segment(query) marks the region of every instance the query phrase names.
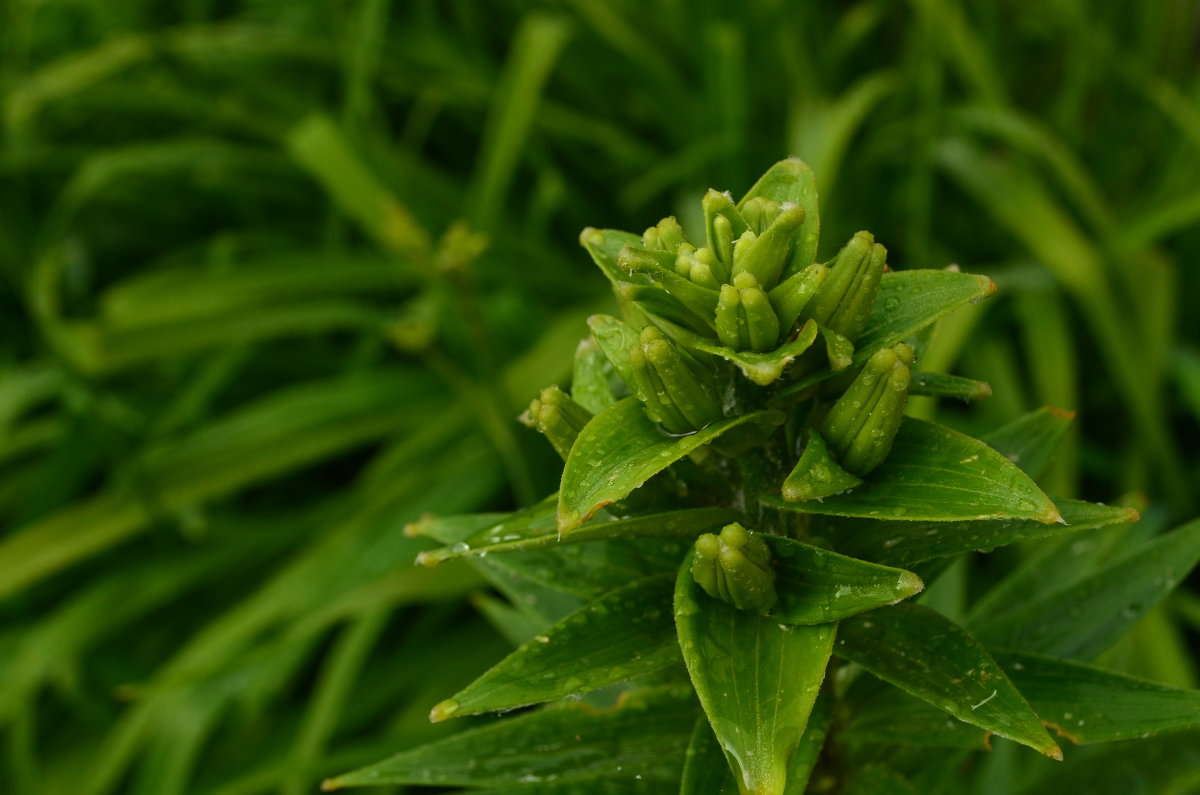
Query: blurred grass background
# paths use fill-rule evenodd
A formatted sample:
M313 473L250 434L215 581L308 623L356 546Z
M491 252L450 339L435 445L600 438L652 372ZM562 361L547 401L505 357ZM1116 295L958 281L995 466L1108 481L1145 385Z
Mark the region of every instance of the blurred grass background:
M567 379L572 349L608 293L575 239L584 225L640 229L670 212L693 224L699 192L710 186L742 192L768 164L791 153L807 159L820 179L825 256L861 227L874 231L898 268L961 266L997 280L999 295L940 324L924 366L989 379L995 396L976 408L914 401L913 412L979 431L1046 403L1079 412L1075 432L1044 484L1052 495L1131 500L1146 509L1139 534L1196 514L1200 439L1200 4L1192 0L1097 4L1084 0L630 1L144 0L8 0L0 19L0 616L0 778L5 792L73 795L311 793L320 779L431 738L426 711L507 648L471 570L410 566L421 544L401 531L420 514L509 509L554 489L559 464L547 445L512 420L542 385ZM1195 686L1200 601L1191 590L1150 615L1106 663L1152 679ZM950 570L932 597L952 611L1012 560L1002 553Z

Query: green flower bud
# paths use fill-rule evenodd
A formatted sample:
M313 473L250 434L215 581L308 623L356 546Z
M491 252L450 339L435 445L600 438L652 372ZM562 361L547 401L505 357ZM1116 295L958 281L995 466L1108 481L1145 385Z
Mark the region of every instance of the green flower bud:
M715 314L715 327L721 344L738 351L751 351L760 352L772 350L778 346L781 328L780 321L767 296L760 287L756 279L750 273L741 273L734 277L734 284L721 286Z
M635 392L646 408L647 415L670 433L689 433L704 427L722 417L721 403L712 374L689 362L681 351L656 328L648 327L641 331L639 344L629 350L629 363L633 373Z
M643 235L643 245L648 249L665 251L671 254L675 254L681 246L687 244L687 239L682 228L672 215L661 220L655 227L648 228Z
M831 451L843 468L852 474L864 476L885 460L901 423L907 400L911 376L910 368L915 359L911 346L902 343L890 348L881 350L872 355L850 386L829 411L820 429Z
M729 277L732 264L732 243L748 229L747 224L729 195L710 189L702 200L702 209L704 214L707 246L710 251L714 252L720 264L720 269L714 268L714 272L723 281Z
M802 316L806 319L811 318L854 342L865 327L876 299L885 265L887 253L884 247L876 243L869 232L862 231L857 233L839 253L828 277L804 310Z
M732 523L723 528L719 535L710 533L700 536L695 543L695 553L691 570L694 581L709 595L733 605L739 609L765 613L777 603L770 549L764 541L738 523Z
M760 235L777 217L781 209L779 203L764 196L759 196L745 203L741 210L742 215L750 229Z
M589 422L593 415L555 385L544 389L539 396L532 401L528 408L518 419L527 426L545 435L564 461L583 427Z
M686 243L680 250L676 259L676 272L696 284L715 290L719 290L720 283L714 274L710 265L698 258L696 250Z
M768 297L778 316L785 336L790 332L802 314L806 306L823 284L831 271L824 264L815 264L786 279L768 293Z
M781 205L778 213L768 227L760 235L750 231L740 237L734 251L734 264L731 272L735 276L741 273L750 273L763 285L768 288L776 286L793 250L796 234L805 219L805 209L793 204Z

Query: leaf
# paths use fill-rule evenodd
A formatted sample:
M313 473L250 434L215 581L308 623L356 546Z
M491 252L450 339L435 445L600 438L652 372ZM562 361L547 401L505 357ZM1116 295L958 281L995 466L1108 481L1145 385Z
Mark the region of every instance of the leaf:
M913 373L913 379L909 389L910 395L957 398L966 401L981 400L991 396L992 392L990 385L985 382L958 376L925 372Z
M735 364L746 377L756 384L766 386L778 380L791 362L810 348L817 335L817 324L810 319L800 330L796 338L774 350L762 353L734 351L730 348L702 340L690 343L696 349L720 357Z
M823 680L833 641L836 625L797 626L781 625L775 619L740 610L708 596L692 581L690 553L680 568L675 594L675 620L684 659L701 703L732 768L737 772L742 792L751 795L781 794L785 786L788 762L799 742Z
M1070 755L1064 765L1057 765L1045 770L1043 775L1020 791L1020 795L1061 795L1065 793L1086 793L1090 795L1195 795L1200 767L1200 731L1192 731L1173 736L1123 742L1082 749Z
M804 795L809 781L817 763L833 720L833 699L827 689L819 694L807 723L799 745L793 755L788 767L787 782L784 795Z
M815 262L819 237L820 220L816 180L810 167L798 158L788 158L771 166L738 202L737 207L740 211L749 200L762 196L782 204L786 202L796 204L805 209L805 220L796 234L796 250L785 272L785 276L802 270Z
M854 770L848 782L842 791L843 795L919 795L918 790L898 772L882 764L870 763Z
M736 427L752 423L780 424L785 416L780 412L766 410L718 421L690 435L679 437L668 436L646 417L642 405L635 397L624 399L600 412L584 427L574 445L564 467L558 510L558 529L565 533L579 527L600 508L624 497L671 464Z
M782 497L789 502L798 502L815 499L822 499L862 485L863 481L855 475L845 471L829 451L824 438L815 430L810 430L808 440L795 466L782 485Z
M707 719L702 716L697 720L687 752L679 793L683 795L737 795L738 787L720 746Z
M624 538L669 538L694 536L720 525L737 520L740 516L739 512L723 508L702 508L681 510L617 520L593 520L567 533L557 533L553 509L557 501L557 497L543 503L539 512L532 516L517 514L510 520L503 519L476 532L447 547L422 553L417 560L422 564L433 565L446 560L464 557L482 557L495 553L522 552L554 548L560 545Z
M870 474L865 483L847 493L816 500L790 503L772 495L760 498L769 506L802 512L838 516L915 521L949 521L979 519L1024 518L1049 523L1061 520L1058 510L1033 481L1002 455L980 441L940 425L906 417L900 428L888 458Z
M869 563L786 538L763 533L757 535L771 548L776 590L779 600L768 616L775 622L786 624L813 624L826 623L897 602L920 592L924 586L920 578L910 572Z
M979 301L995 292L995 283L986 276L943 270L908 270L885 273L881 280L879 293L866 327L855 342L855 363L861 363L878 350L901 342L966 303Z
M633 371L628 360L628 354L631 348L641 343L638 332L625 323L614 317L607 315L594 315L588 318L588 324L601 350L621 379L631 388L634 382Z
M1037 716L1000 667L980 644L960 627L936 612L916 605L902 604L853 617L842 622L836 649L838 655L858 664L880 678L966 722L1030 747L1048 756L1061 759L1061 751L1046 732Z
M617 400L609 384L610 364L594 338L589 338L580 342L576 350L571 385L571 397L594 415Z
M587 692L663 668L679 660L679 646L671 632L673 619L669 608L674 581L668 574L635 581L587 604L526 643L451 698L436 705L431 713L431 721L529 705Z
M1016 519L958 522L921 522L887 521L865 523L839 519L830 521L836 532L836 547L844 554L894 566L904 566L972 551L988 552L998 547L1025 540L1078 532L1138 520L1138 512L1130 508L1108 506L1076 500L1060 500L1056 503L1066 524L1045 524L1036 520Z
M640 279L617 265L619 252L627 246L642 246L642 236L618 230L588 228L580 233L580 242L590 255L595 263L614 286L628 282L644 283L645 279Z
M1200 691L1180 689L1135 678L1072 661L1028 654L997 652L996 659L1009 673L1011 679L1045 722L1073 743L1082 744L1140 738L1160 732L1200 727Z
M989 750L988 733L981 729L953 718L940 709L901 690L886 685L873 678L868 684L866 697L853 699L848 705L846 721L839 725L838 740L846 744L889 745L908 745L925 747L976 750Z
M434 786L500 787L551 781L562 784L600 779L648 779L677 782L696 715L693 699L679 688L630 693L613 709L597 711L578 703L556 705L474 729L396 755L384 761L326 781L323 789L394 784Z
M980 639L991 646L1010 650L1087 660L1096 657L1114 642L1131 626L1172 591L1200 560L1200 520L1196 520L1156 538L1080 581L1026 602L984 622L972 622Z
M1042 407L1021 417L982 437L983 441L1004 455L1031 477L1038 478L1046 469L1074 420L1075 414L1058 408Z

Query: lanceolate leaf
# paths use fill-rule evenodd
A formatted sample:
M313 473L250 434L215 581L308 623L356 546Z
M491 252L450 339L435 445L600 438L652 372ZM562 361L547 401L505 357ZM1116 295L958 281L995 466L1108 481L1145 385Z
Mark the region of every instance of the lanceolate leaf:
M874 352L902 341L964 304L981 300L995 292L995 283L985 276L942 270L908 270L883 274L879 293L866 327L856 341L855 362L865 361Z
M704 710L736 776L743 795L783 795L788 763L801 738L824 675L837 625L789 626L709 597L692 581L690 554L681 566L675 594L675 619L684 659Z
M1036 655L999 652L996 658L1042 719L1073 743L1081 744L1138 738L1161 732L1200 727L1200 691L1184 690L1138 679L1075 662Z
M698 719L688 748L679 795L737 795L738 787L720 746L707 719L703 716Z
M580 342L576 350L571 385L571 397L591 413L595 414L616 401L609 382L610 364L597 343L592 337Z
M1127 629L1173 590L1200 560L1200 520L1195 520L1178 529L1155 539L1077 583L1050 593L978 624L976 631L982 641L993 647L1084 660L1093 659L1118 639Z
M899 601L919 593L924 586L920 578L910 572L866 562L774 535L758 535L771 549L778 603L770 612L770 619L783 624L811 624L826 623Z
M800 742L789 764L785 795L803 795L807 790L807 786L816 765L832 722L833 699L827 689L818 696L814 705Z
M588 324L601 350L621 379L632 388L634 381L632 368L629 362L628 355L631 348L639 344L640 340L638 332L622 321L609 315L593 315L588 320Z
M484 726L394 756L382 762L326 781L324 789L401 784L432 786L507 787L551 781L562 784L593 781L597 779L677 781L696 716L695 703L687 692L673 688L629 695L614 709L596 711L577 703L554 706Z
M513 708L583 693L657 670L680 660L679 647L673 633L671 602L675 579L669 574L633 582L587 604L526 643L450 699L437 704L430 716L435 722L452 717Z
M966 401L980 400L991 396L992 392L990 385L985 382L958 376L925 372L914 373L908 393L915 395L956 398Z
M607 229L597 229L588 227L580 235L580 242L590 255L595 263L614 285L623 282L634 281L633 275L618 266L617 261L620 252L626 245L639 246L643 243L641 236L617 230Z
M1073 421L1075 413L1052 407L1043 407L1022 416L982 437L983 441L1002 453L1031 477L1038 478L1049 464Z
M1048 756L1061 759L1061 751L1046 732L1036 714L986 650L960 627L936 612L916 605L903 604L860 615L842 622L836 649L838 655L858 664L880 678L966 722L1033 748Z
M601 507L623 498L651 477L686 455L739 426L751 423L779 424L784 420L781 412L761 411L719 421L688 436L673 437L666 434L646 417L642 404L635 398L625 398L596 415L582 430L565 464L558 508L558 530L565 533L579 527Z
M1057 505L1066 524L1047 524L1034 520L1022 519L958 522L919 522L887 521L864 523L846 519L829 520L835 529L837 548L845 554L893 566L908 566L923 561L955 555L970 551L990 551L998 547L1024 540L1070 533L1137 521L1139 512L1130 508L1108 506L1076 500L1057 500Z
M1010 518L1033 519L1045 523L1062 521L1057 508L1029 477L997 451L977 440L940 425L907 417L900 428L888 458L867 477L864 484L848 492L823 499L790 503L772 495L762 499L773 507L825 515L913 521L949 521Z
M694 536L719 525L737 520L740 515L731 509L717 508L688 509L617 520L592 521L560 536L556 528L553 502L531 521L503 521L474 533L455 544L420 554L418 561L427 565L460 557L484 557L496 553L523 552L554 548L560 545L624 538L662 538Z

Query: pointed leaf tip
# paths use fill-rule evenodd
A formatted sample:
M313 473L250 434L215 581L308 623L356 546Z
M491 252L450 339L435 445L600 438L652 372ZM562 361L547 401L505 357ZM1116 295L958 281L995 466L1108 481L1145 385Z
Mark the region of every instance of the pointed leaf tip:
M439 723L457 715L460 708L459 702L452 698L441 701L432 708L429 715L429 719L431 723Z

